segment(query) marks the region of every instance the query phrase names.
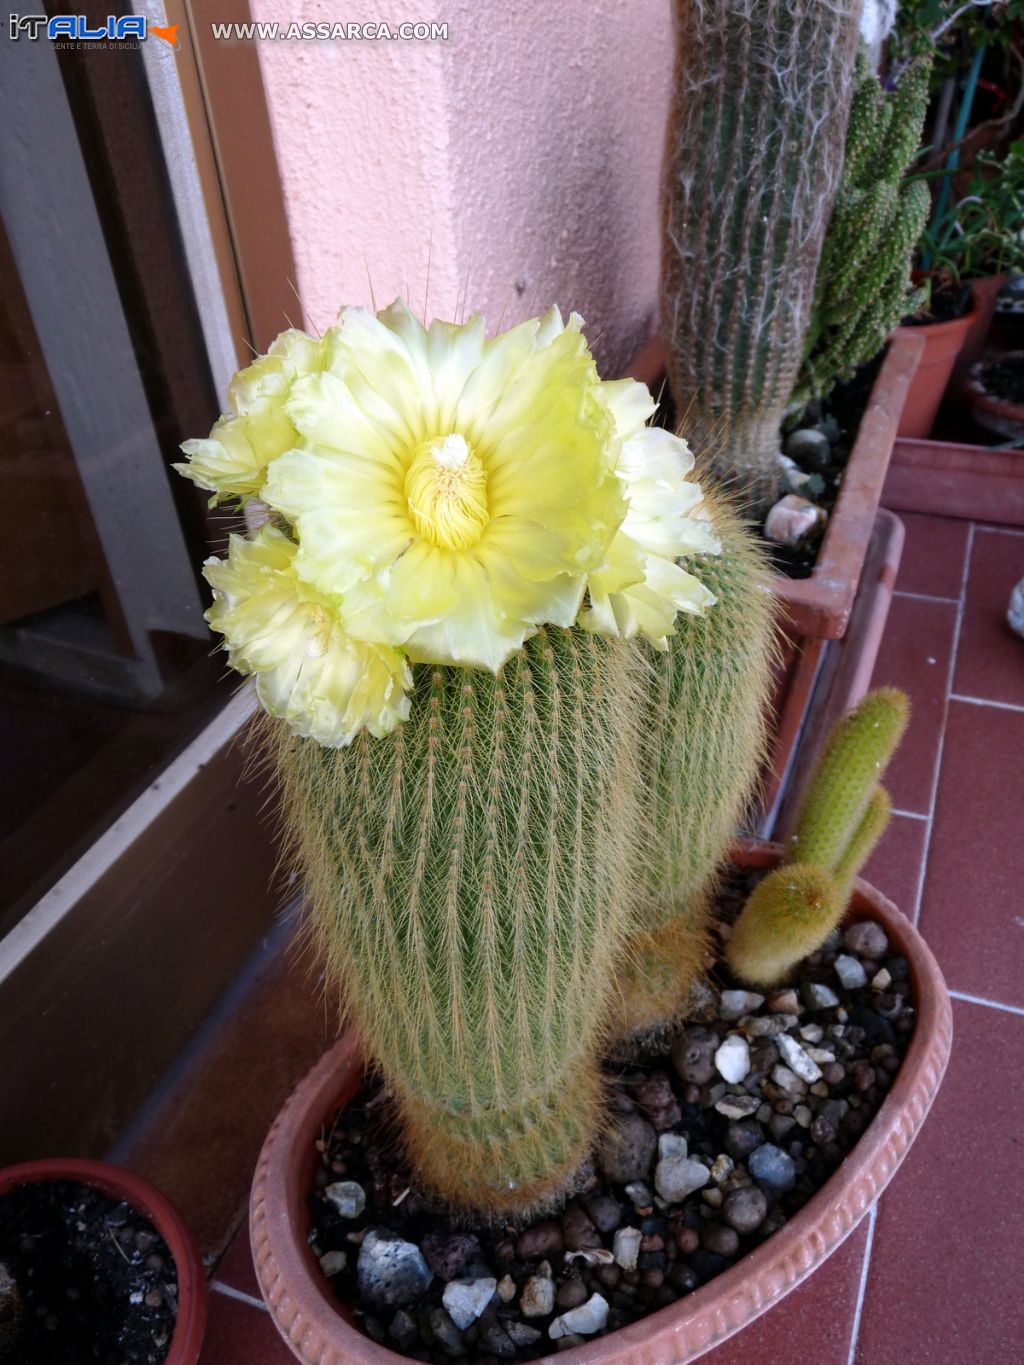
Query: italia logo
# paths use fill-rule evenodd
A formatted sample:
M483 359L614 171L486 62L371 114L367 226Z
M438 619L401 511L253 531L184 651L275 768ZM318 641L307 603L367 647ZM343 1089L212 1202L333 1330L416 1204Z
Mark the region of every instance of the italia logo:
M9 18L9 30L12 41L27 37L31 42L43 37L53 41L100 42L123 41L143 41L152 34L173 48L177 46L178 25L157 26L143 16L136 15L120 16L107 16L104 23L91 23L85 15L37 15L25 16L11 14Z

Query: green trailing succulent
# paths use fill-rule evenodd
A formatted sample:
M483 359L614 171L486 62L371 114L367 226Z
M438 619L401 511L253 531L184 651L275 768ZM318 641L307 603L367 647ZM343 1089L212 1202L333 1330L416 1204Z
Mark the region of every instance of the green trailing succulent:
M929 213L929 194L925 183L903 179L919 146L928 102L930 63L922 58L912 63L893 92L884 91L861 53L848 126L842 175L823 247L801 371L791 397L791 407L801 410L810 399L828 394L834 384L876 354L893 328L927 299L927 289L914 290L910 283L911 260Z
M809 785L784 859L755 889L736 923L727 948L727 962L738 977L760 987L778 984L803 957L817 950L838 923L848 903L854 880L889 822L890 802L879 781L905 730L909 715L908 698L896 689L880 689L868 694L832 733Z

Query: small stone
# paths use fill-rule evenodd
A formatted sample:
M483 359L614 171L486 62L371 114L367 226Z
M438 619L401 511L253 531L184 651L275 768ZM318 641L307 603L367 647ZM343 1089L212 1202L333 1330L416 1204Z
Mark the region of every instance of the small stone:
M761 1187L775 1193L780 1193L792 1188L796 1178L796 1170L792 1157L773 1144L764 1144L753 1153L748 1162L748 1169L753 1177Z
M613 1260L612 1252L604 1248L589 1248L566 1252L565 1259L567 1266L576 1260L591 1266L610 1264Z
M640 1230L632 1227L625 1227L618 1230L615 1234L613 1245L613 1253L615 1261L624 1271L636 1270L637 1260L643 1235Z
M436 1344L440 1345L447 1355L454 1357L460 1357L466 1354L459 1331L447 1313L441 1308L433 1308L428 1317L428 1323Z
M625 1185L642 1179L649 1171L657 1146L657 1135L652 1125L640 1114L634 1113L618 1118L604 1136L597 1151L597 1161L602 1172L610 1182Z
M456 1279L449 1282L444 1289L442 1300L444 1306L456 1327L463 1331L482 1314L491 1301L497 1287L495 1278L487 1277L476 1279Z
M588 1336L603 1330L608 1321L609 1305L602 1295L595 1293L585 1303L555 1318L549 1326L548 1333L552 1340L573 1335Z
M521 1260L527 1260L558 1255L564 1250L564 1237L561 1224L553 1220L548 1220L522 1231L516 1239L516 1255Z
M566 1280L556 1291L556 1307L565 1310L577 1308L588 1299L588 1291L582 1280L573 1277Z
M347 1253L343 1250L334 1249L327 1252L319 1257L319 1264L325 1276L331 1277L339 1273L347 1266Z
M401 1351L407 1351L414 1347L419 1341L419 1332L415 1319L405 1309L400 1309L395 1314L388 1327L388 1334Z
M763 529L763 536L774 543L794 548L820 535L827 523L828 516L824 509L796 494L791 493L784 496L770 508L765 518Z
M748 1042L740 1034L730 1034L715 1052L715 1065L721 1076L729 1083L738 1084L750 1073L750 1055Z
M772 1137L778 1142L784 1139L796 1126L796 1120L792 1116L776 1113L769 1119L768 1124Z
M772 991L767 998L767 1008L773 1013L797 1014L799 1010L799 1001L795 990L788 988L780 990Z
M622 1207L617 1200L607 1195L595 1195L583 1200L584 1207L588 1215L595 1226L601 1233L606 1234L610 1233L620 1226L623 1214Z
M772 1080L786 1095L798 1097L806 1093L806 1083L797 1076L794 1072L784 1065L780 1064L772 1069Z
M658 1147L659 1159L664 1159L686 1158L688 1154L688 1143L686 1137L680 1134L672 1133L664 1133L659 1136Z
M893 981L890 973L887 969L883 967L873 976L870 983L872 988L877 991L882 992L886 991Z
M737 1020L747 1013L754 1013L764 1002L764 995L741 990L726 990L721 993L719 1012L720 1018L727 1021Z
M510 1275L506 1274L502 1279L497 1282L496 1291L500 1300L504 1303L510 1303L515 1297L517 1291L515 1282Z
M797 1124L803 1128L809 1128L812 1121L812 1113L809 1107L805 1105L798 1105L794 1110L793 1116Z
M385 1229L370 1229L362 1241L357 1264L357 1275L360 1295L368 1307L375 1309L404 1307L413 1302L430 1284L434 1277L419 1248Z
M738 1250L739 1242L737 1232L732 1228L719 1223L712 1222L705 1225L701 1232L701 1242L704 1249L717 1255L728 1257L734 1256Z
M802 992L805 1004L809 1009L816 1010L834 1008L839 1005L839 998L831 988L821 983L805 982L802 988Z
M730 1123L726 1133L725 1146L728 1153L734 1160L743 1161L758 1147L764 1142L764 1134L760 1125L751 1119Z
M850 953L862 958L877 960L884 958L889 953L889 942L884 929L874 921L863 921L847 927L843 936L843 944Z
M845 989L852 991L864 987L867 983L867 976L863 966L858 959L846 954L840 954L836 959L834 966L836 973Z
M582 1208L577 1205L570 1205L563 1216L562 1223L565 1245L569 1250L579 1250L601 1246L601 1238L595 1226Z
M767 1213L768 1206L766 1196L756 1184L733 1190L727 1194L722 1211L725 1221L739 1234L746 1235L755 1231L762 1223Z
M711 1179L717 1185L722 1185L728 1180L735 1170L735 1164L731 1157L725 1154L721 1154L716 1157L710 1171Z
M702 1163L693 1159L675 1157L659 1161L655 1173L655 1184L658 1194L669 1203L679 1203L693 1192L704 1187L710 1179L710 1173Z
M690 1084L703 1085L713 1078L715 1065L714 1060L719 1040L712 1030L702 1027L693 1027L684 1031L674 1043L671 1052L672 1062L681 1079Z
M823 1078L827 1085L831 1087L835 1087L841 1084L845 1078L845 1069L841 1063L837 1062L833 1062L826 1065L823 1070Z
M778 1036L777 1045L781 1054L789 1069L804 1081L812 1083L820 1079L822 1073L819 1067L815 1062L793 1037L787 1034Z
M511 1319L504 1324L504 1328L516 1348L529 1347L542 1339L542 1331Z
M824 1036L824 1031L820 1024L812 1023L802 1026L799 1030L800 1037L805 1041L811 1044L816 1044L821 1042Z
M825 433L815 428L801 428L790 433L784 444L784 454L802 468L814 472L821 472L831 464L831 445Z
M756 1114L761 1102L756 1096L742 1095L727 1095L716 1103L714 1107L717 1112L730 1119L739 1120Z
M712 1186L702 1191L702 1199L711 1207L717 1209L722 1205L724 1197L722 1190L716 1186Z
M520 1299L520 1310L525 1317L540 1317L550 1315L555 1309L555 1285L550 1276L535 1275L526 1280Z
M645 1183L638 1181L625 1186L625 1192L636 1210L649 1208L653 1201L653 1194Z
M362 1186L353 1181L342 1181L328 1185L323 1192L324 1197L338 1213L342 1217L348 1219L358 1218L364 1211L366 1206L366 1195Z
M428 1233L422 1237L420 1245L427 1263L436 1276L443 1281L451 1281L459 1277L470 1261L480 1256L481 1251L480 1242L475 1235L457 1232L448 1234Z

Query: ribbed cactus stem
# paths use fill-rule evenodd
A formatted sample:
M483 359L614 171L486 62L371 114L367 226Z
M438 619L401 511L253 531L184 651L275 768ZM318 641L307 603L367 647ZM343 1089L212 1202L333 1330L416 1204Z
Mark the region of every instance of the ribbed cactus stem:
M835 868L835 878L843 896L844 904L848 900L854 881L888 826L891 816L892 805L890 796L884 787L879 786L873 793L863 817Z
M449 1205L495 1216L525 1214L562 1195L588 1155L598 1121L600 1085L597 1059L618 957L634 900L631 864L637 833L634 769L639 651L580 632L543 628L495 677L487 673L421 665L416 668L410 718L384 740L361 736L349 749L331 750L282 736L280 763L288 824L312 900L312 932L369 1051L398 1099L407 1150L422 1185Z
M909 703L904 693L887 687L870 692L835 729L819 760L805 794L790 843L790 858L835 871L847 852L861 824L885 768L903 736L909 717Z
M859 0L674 0L677 60L666 160L663 325L669 345L669 381L687 435L725 480L740 482L754 506L765 507L778 493L779 430L801 363L823 237L839 180L858 40Z
M785 978L797 962L817 950L838 923L846 902L832 873L813 864L791 863L776 868L761 881L751 894L727 944L726 955L731 970L742 980L760 987L774 986Z
M708 895L756 788L766 746L765 700L768 694L775 641L773 600L763 588L768 571L764 554L727 498L716 492L705 503L723 549L719 556L696 556L682 562L717 598L704 616L680 614L667 652L647 651L653 682L641 745L642 779L650 801L645 813L647 841L641 869L643 928L630 944L621 980L622 1018L620 1045L651 1040L685 1015L707 961L711 906Z

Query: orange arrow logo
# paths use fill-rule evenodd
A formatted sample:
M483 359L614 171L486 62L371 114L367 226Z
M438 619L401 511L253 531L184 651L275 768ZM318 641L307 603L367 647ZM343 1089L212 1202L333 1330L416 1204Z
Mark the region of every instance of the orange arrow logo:
M162 27L152 25L148 31L160 38L173 48L176 46L178 25L173 25Z

